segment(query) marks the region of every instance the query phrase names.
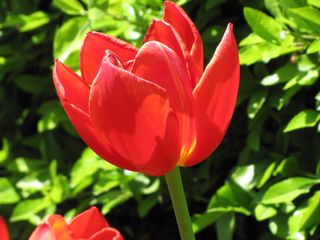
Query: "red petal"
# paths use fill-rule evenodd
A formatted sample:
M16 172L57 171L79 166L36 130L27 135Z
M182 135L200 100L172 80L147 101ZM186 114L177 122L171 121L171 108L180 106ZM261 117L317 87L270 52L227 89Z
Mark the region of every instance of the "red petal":
M44 223L42 224L40 224L33 232L29 238L29 240L55 240L54 236L53 236L51 231L48 225Z
M83 111L88 112L89 88L89 86L84 82L83 82L81 78L69 68L62 63L57 59L53 71L53 78L56 89L61 102L67 102L74 105Z
M95 32L89 32L86 37L83 44L80 55L80 67L82 76L87 82L91 84L96 76L99 69L106 50L110 50L116 54L122 62L126 62L133 59L136 55L137 49L129 44L116 38L101 33Z
M176 52L179 57L184 61L189 73L190 78L186 78L191 81L192 89L199 80L203 71L198 68L198 65L190 55L190 53L188 52L184 43L179 35L171 25L163 21L159 20L153 20L152 24L151 24L145 37L145 42L152 41L157 41L162 43Z
M97 131L93 126L90 116L86 113L77 108L73 105L69 104L64 104L64 108L70 120L80 136L87 145L97 154L102 158L106 160L114 165L118 166L118 167L134 171L137 169L131 163L124 159L117 153L113 149L110 145L108 140L104 136L101 132Z
M106 61L103 64L92 86L90 98L90 112L94 125L102 132L112 145L115 150L126 159L130 160L135 167L140 171L150 175L161 175L171 170L174 166L178 158L180 145L178 138L176 118L169 112L171 111L165 90L155 84L146 81L138 77L123 69L117 67Z
M29 239L30 240L73 240L71 232L67 225L64 218L59 215L55 214L48 217L43 224L40 224L32 234Z
M182 148L179 162L183 160L184 161L188 154L189 149L194 145L195 137L195 129L193 115L193 103L191 91L192 91L192 85L188 79L189 78L185 64L177 54L171 49L161 43L153 41L154 42L147 42L139 51L136 57L132 70L132 72L138 76L153 82L167 90L171 106L177 115L179 123L182 143Z
M0 239L3 240L9 240L9 234L5 220L0 216Z
M76 216L70 221L69 226L69 227L73 234L73 237L78 238L85 238L85 239L89 238L101 230L109 226L107 222L103 216L100 212L96 207L91 207L91 208L83 212Z
M192 21L184 11L183 9L178 6L173 2L169 1L165 1L164 6L164 20L174 27L174 28L179 34L186 45L187 49L198 65L201 72L203 68L203 47L201 37L196 27Z
M51 231L54 236L53 240L61 239L66 240L73 240L71 231L70 230L65 220L62 216L55 214L50 216L49 216L47 220L45 221L48 225L49 226Z
M199 112L204 111L212 126L211 129L215 129L215 132L210 132L202 129L203 137L205 137L206 133L215 136L212 142L211 146L207 146L208 149L198 150L199 152L203 152L203 154L199 154L194 160L190 160L188 164L192 165L202 160L216 148L221 141L226 131L234 111L239 86L240 70L237 46L232 30L232 24L229 24L221 42L216 50L214 55L207 67L201 79L193 92L194 98ZM206 137L210 138L213 136L208 136ZM201 132L201 129L196 131ZM199 143L200 149L202 147Z
M109 227L110 228L105 228L91 237L89 240L124 240L124 239L118 230L117 230L113 228Z

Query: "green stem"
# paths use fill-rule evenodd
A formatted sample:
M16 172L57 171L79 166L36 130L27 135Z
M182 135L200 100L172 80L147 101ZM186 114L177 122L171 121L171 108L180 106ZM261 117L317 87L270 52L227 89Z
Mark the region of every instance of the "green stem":
M179 167L175 167L174 169L165 175L166 180L168 187L174 210L181 238L181 240L195 240L190 217L188 207L186 200L180 173Z

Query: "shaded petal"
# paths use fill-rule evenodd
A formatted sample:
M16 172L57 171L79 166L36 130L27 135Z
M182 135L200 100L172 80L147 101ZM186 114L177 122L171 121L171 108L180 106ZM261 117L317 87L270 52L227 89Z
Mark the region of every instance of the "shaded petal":
M9 240L9 234L5 220L0 216L0 239L3 240Z
M200 78L203 71L199 69L198 65L195 61L190 55L186 48L186 46L179 35L171 25L163 21L159 20L153 20L152 24L151 24L145 37L145 42L152 41L157 41L162 43L176 52L179 57L181 57L182 61L185 61L186 66L189 73L189 78L184 79L184 81L191 80L192 88L193 88Z
M107 222L103 216L100 212L96 207L91 207L91 208L81 213L73 218L72 219L69 224L69 227L73 234L73 237L78 238L85 238L85 239L89 238L101 230L109 226Z
M198 132L203 132L202 137L209 139L213 137L204 135L215 135L210 145L205 144L205 145L198 144L198 148L209 148L207 149L198 149L198 152L204 152L193 160L189 159L188 165L192 165L202 160L210 154L218 145L221 141L227 129L234 111L239 86L240 70L237 46L232 30L232 24L229 24L221 42L217 48L213 57L206 69L201 79L193 92L198 115L204 115L200 112L203 111L206 116L211 123L211 131L206 130L204 126L202 130L198 122ZM205 125L210 125L208 121ZM203 142L206 140L200 140Z
M203 67L203 47L201 37L196 27L192 21L184 11L184 10L177 5L173 2L169 1L165 1L164 6L164 21L165 21L174 27L174 28L178 33L184 42L188 51L198 64L199 69L202 71Z
M187 153L195 141L195 129L193 115L193 111L192 86L188 80L186 81L189 77L184 63L180 57L171 49L159 42L153 41L146 43L139 51L136 57L135 62L132 68L132 72L138 76L153 82L166 89L170 101L170 105L176 114L179 122L182 145L181 146L181 152L180 161L184 161L188 154Z
M110 227L109 228L105 228L93 235L89 240L124 240L124 239L118 230L115 229Z
M91 119L89 115L73 105L65 103L63 106L70 120L80 136L85 143L98 155L102 158L115 165L121 168L127 169L129 170L136 171L136 168L130 162L126 160L113 150L108 141L100 131L98 131L93 127Z
M89 86L75 73L73 71L58 60L56 60L53 71L53 76L54 84L60 100L62 103L65 102L71 103L83 111L88 112L89 88Z
M103 132L106 138L111 142L114 149L126 159L130 159L134 166L140 171L150 175L161 175L169 171L174 167L179 155L180 144L177 124L175 116L170 111L169 102L166 93L164 89L154 84L136 76L121 68L112 65L109 61L105 61L102 65L100 70L92 86L89 105L91 117L96 128Z
M81 49L80 58L80 66L82 77L90 84L92 83L99 69L106 50L110 50L116 54L122 62L126 62L134 58L138 49L131 45L125 42L111 36L96 32L89 32L85 37L83 45Z

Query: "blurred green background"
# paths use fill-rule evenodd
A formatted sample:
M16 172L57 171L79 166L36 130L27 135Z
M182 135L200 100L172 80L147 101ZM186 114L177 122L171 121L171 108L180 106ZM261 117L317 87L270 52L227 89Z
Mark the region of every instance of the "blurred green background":
M184 8L198 26L204 42L206 62L210 59L228 23L232 21L239 46L241 65L241 84L236 111L224 141L208 160L194 167L182 169L183 177L194 228L199 240L225 240L320 239L320 205L320 86L319 82L320 42L320 0L266 0L262 1L244 0L181 0L177 3ZM12 239L17 240L26 239L37 224L48 214L57 213L65 215L68 219L92 205L98 205L111 225L119 229L127 240L175 240L179 238L172 208L164 180L117 169L99 158L84 145L75 132L59 103L51 78L52 65L56 57L77 71L79 66L79 49L86 32L92 30L104 32L140 46L152 18L161 18L163 1L157 0L0 0L0 212L8 221Z

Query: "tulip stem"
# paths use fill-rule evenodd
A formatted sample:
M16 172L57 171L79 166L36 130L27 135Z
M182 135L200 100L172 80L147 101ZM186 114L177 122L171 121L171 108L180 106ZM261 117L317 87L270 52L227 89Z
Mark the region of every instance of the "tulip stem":
M169 191L175 214L180 234L181 240L195 240L195 237L193 232L192 227L190 216L183 187L183 184L181 178L180 171L179 167L175 167L175 168L165 175L165 176Z

